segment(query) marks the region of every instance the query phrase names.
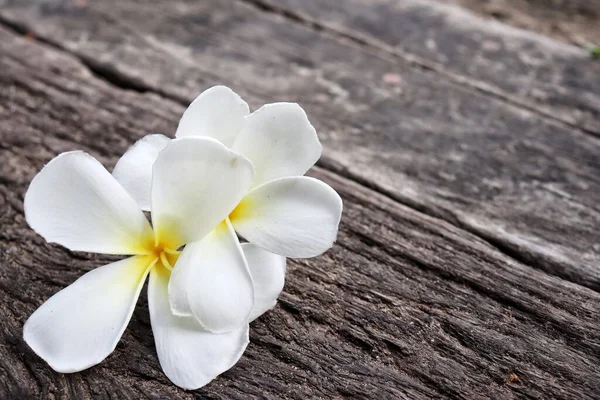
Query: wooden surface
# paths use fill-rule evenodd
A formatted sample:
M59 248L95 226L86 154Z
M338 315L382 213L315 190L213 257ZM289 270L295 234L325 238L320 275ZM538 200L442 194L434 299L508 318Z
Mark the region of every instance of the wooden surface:
M427 2L346 0L342 2L274 0L201 2L65 1L0 1L0 303L0 398L141 398L341 398L550 398L591 399L600 397L600 159L600 63L591 60L585 50L504 25L485 23L460 9ZM278 100L298 101L306 109L324 144L324 157L311 174L331 184L343 196L345 207L338 242L331 251L315 259L289 262L287 282L278 307L251 325L251 344L238 365L198 392L184 392L171 385L158 367L144 293L117 351L100 365L79 374L57 375L22 342L23 321L46 299L85 272L108 261L106 257L75 253L47 244L25 225L22 197L33 175L58 152L82 148L110 167L132 142L150 132L173 133L184 106L203 88L219 83L228 85L248 99L252 107Z
M585 47L600 44L600 25L597 21L600 17L600 0L494 0L490 1L484 0L435 0L441 2L459 4L487 18L492 18L511 25L541 33L562 41Z

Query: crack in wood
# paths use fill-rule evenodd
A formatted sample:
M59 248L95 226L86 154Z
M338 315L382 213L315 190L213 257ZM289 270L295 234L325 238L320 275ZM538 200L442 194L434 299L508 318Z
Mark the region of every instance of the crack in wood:
M399 49L393 48L378 40L369 38L364 35L360 35L311 17L307 14L295 11L275 4L268 0L234 0L239 2L253 6L264 12L277 15L292 23L299 24L319 32L325 33L352 43L358 46L378 51L401 60L408 64L426 71L431 71L456 84L465 86L485 95L505 102L510 105L530 111L545 119L551 120L590 135L596 139L600 139L600 131L589 128L554 115L551 110L545 110L528 101L518 99L502 89L487 82L483 82L458 73L449 71L441 65L418 56Z
M94 59L80 55L75 52L71 51L58 43L46 37L31 32L26 25L12 21L0 15L0 24L9 30L20 35L27 35L31 34L30 39L46 45L52 48L69 54L78 60L96 77L114 86L124 90L131 90L139 93L152 92L162 95L158 90L152 88L140 81L137 81L120 73L108 65L105 65Z

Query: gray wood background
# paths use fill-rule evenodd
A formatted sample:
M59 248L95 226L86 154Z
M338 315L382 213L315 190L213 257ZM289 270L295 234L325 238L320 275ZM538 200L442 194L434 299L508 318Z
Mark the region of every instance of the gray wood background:
M317 398L600 399L600 64L582 47L477 16L455 6L416 0L344 0L102 1L0 1L0 398ZM22 326L29 315L46 299L90 269L110 261L110 257L69 252L36 236L24 222L22 198L31 179L56 153L76 149L88 151L110 169L132 142L151 132L172 135L183 109L203 88L221 83L232 87L255 108L269 101L297 101L305 108L325 147L324 156L310 174L328 182L343 196L345 208L337 245L320 258L289 261L286 285L278 306L251 325L251 343L238 365L197 392L185 392L172 385L158 368L144 291L131 322L114 354L89 371L66 375L53 372L22 340Z

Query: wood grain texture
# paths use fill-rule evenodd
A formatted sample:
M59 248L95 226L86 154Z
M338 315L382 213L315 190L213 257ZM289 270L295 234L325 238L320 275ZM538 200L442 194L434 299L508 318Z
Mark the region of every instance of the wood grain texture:
M110 167L131 142L150 131L172 131L184 107L154 94L123 90L96 78L76 58L0 28L0 105L0 137L2 162L0 172L0 299L1 336L0 357L0 398L193 398L338 398L342 397L369 398L552 398L593 399L600 389L600 349L600 294L517 262L480 239L445 222L420 213L334 173L316 167L311 174L326 181L341 193L346 208L337 245L321 258L290 262L286 287L278 307L252 324L251 344L239 364L196 394L177 389L160 373L150 329L145 291L117 351L98 366L81 373L65 375L52 372L20 339L23 321L48 297L79 277L83 272L109 261L108 257L75 253L46 243L25 225L22 207L23 195L33 175L57 153L82 147ZM509 382L511 372L518 375L520 382Z
M141 92L152 91L186 104L203 87L222 82L234 87L254 106L283 99L300 102L310 114L326 148L321 164L423 212L443 219L486 239L511 256L550 273L595 289L600 289L600 212L597 195L600 191L600 140L587 132L462 83L431 69L424 69L370 45L361 45L300 21L296 23L285 17L246 3L233 1L211 2L106 2L83 5L63 1L35 2L5 0L0 15L4 21L24 31L34 32L38 38L75 54L96 73L118 85ZM579 84L564 86L563 82L588 76L599 67L585 63L579 50L532 35L525 39L500 31L493 33L501 40L515 41L545 54L541 68L569 65L575 72L558 80L557 89L575 97ZM495 79L508 82L507 90L517 90L521 65L510 45L500 49L495 62L504 62ZM458 28L453 49L473 46L473 40ZM598 91L582 88L577 98L596 101ZM578 108L566 102L562 107L576 116ZM564 64L567 55L573 56L571 64ZM392 9L381 18L398 12ZM599 80L587 79L592 86Z
M587 50L558 42L528 31L514 28L496 21L479 18L461 8L437 2L422 0L347 0L335 2L324 0L255 0L258 4L292 14L368 43L419 65L439 71L459 82L499 96L517 104L580 127L600 137L600 63L594 61ZM600 1L595 0L588 2L587 7L599 7Z
M487 18L494 18L504 23L543 34L565 42L569 42L585 48L591 44L600 44L600 0L497 0L493 1L483 0L450 0L451 3L457 4ZM447 3L447 0L438 0L442 3Z

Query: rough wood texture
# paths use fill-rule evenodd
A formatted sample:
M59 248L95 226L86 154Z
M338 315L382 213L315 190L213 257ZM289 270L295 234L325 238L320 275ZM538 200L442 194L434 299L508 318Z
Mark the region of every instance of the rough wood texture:
M243 2L148 2L106 1L82 6L61 1L45 3L5 1L0 17L24 31L34 32L40 39L73 52L98 73L121 86L142 91L153 91L185 103L198 93L198 88L220 82L234 86L255 105L282 99L300 101L312 117L326 148L322 164L420 210L443 219L483 237L514 257L557 276L600 290L600 211L598 207L600 139L582 129L549 118L536 109L522 109L512 102L458 81L435 69L425 69L371 45L362 45L338 35ZM548 90L566 93L563 98L586 99L596 104L600 88L591 92L578 80L587 76L586 85L599 85L600 64L589 64L577 49L534 35L515 35L511 27L490 32L499 42L509 41L519 49L527 46L544 55L534 70L549 69L556 75L567 65L576 72L557 80ZM508 82L507 91L517 88L521 53L506 45L495 56L498 82ZM474 36L485 34L484 25L472 17L457 28L453 43L447 43L448 50L478 46L466 32L475 30ZM402 17L383 0L378 8L384 22L388 15ZM579 113L577 107L565 100L560 107L575 118ZM348 10L368 10L359 0L348 0ZM451 66L467 75L465 62ZM386 36L391 25L382 25L382 35ZM416 35L420 27L412 25Z
M25 38L8 29L0 28L0 291L0 398L141 398L318 398L543 398L594 399L600 392L600 293L553 275L559 275L598 289L598 205L599 141L593 136L446 79L375 50L342 42L337 37L240 3L172 3L159 10L156 4L105 3L89 8L64 3L35 6L3 4L0 14L11 26L35 31L42 42ZM333 185L344 198L345 210L337 246L320 258L289 262L288 280L279 306L252 325L251 344L238 365L197 393L186 393L171 385L158 368L144 294L117 351L98 367L71 376L53 373L20 339L24 320L44 300L88 270L108 261L106 257L74 253L46 244L27 227L22 214L22 197L33 175L58 152L84 148L110 168L130 143L149 132L172 132L185 102L202 87L217 81L229 84L256 104L283 99L300 100L319 129L328 153L323 163L311 173ZM488 238L488 242L462 228Z
M457 7L421 0L346 0L342 2L332 2L325 0L255 0L266 7L274 6L275 10L290 11L303 18L377 47L385 51L422 66L441 72L456 81L500 97L543 114L578 126L600 137L600 74L600 65L591 58L587 50L560 43L539 35L493 21L480 19Z
M600 45L600 0L475 0L450 0L450 2L458 4L486 17L490 17L511 25L545 34L563 41L586 47L592 44ZM447 0L437 0L442 3L447 3Z

